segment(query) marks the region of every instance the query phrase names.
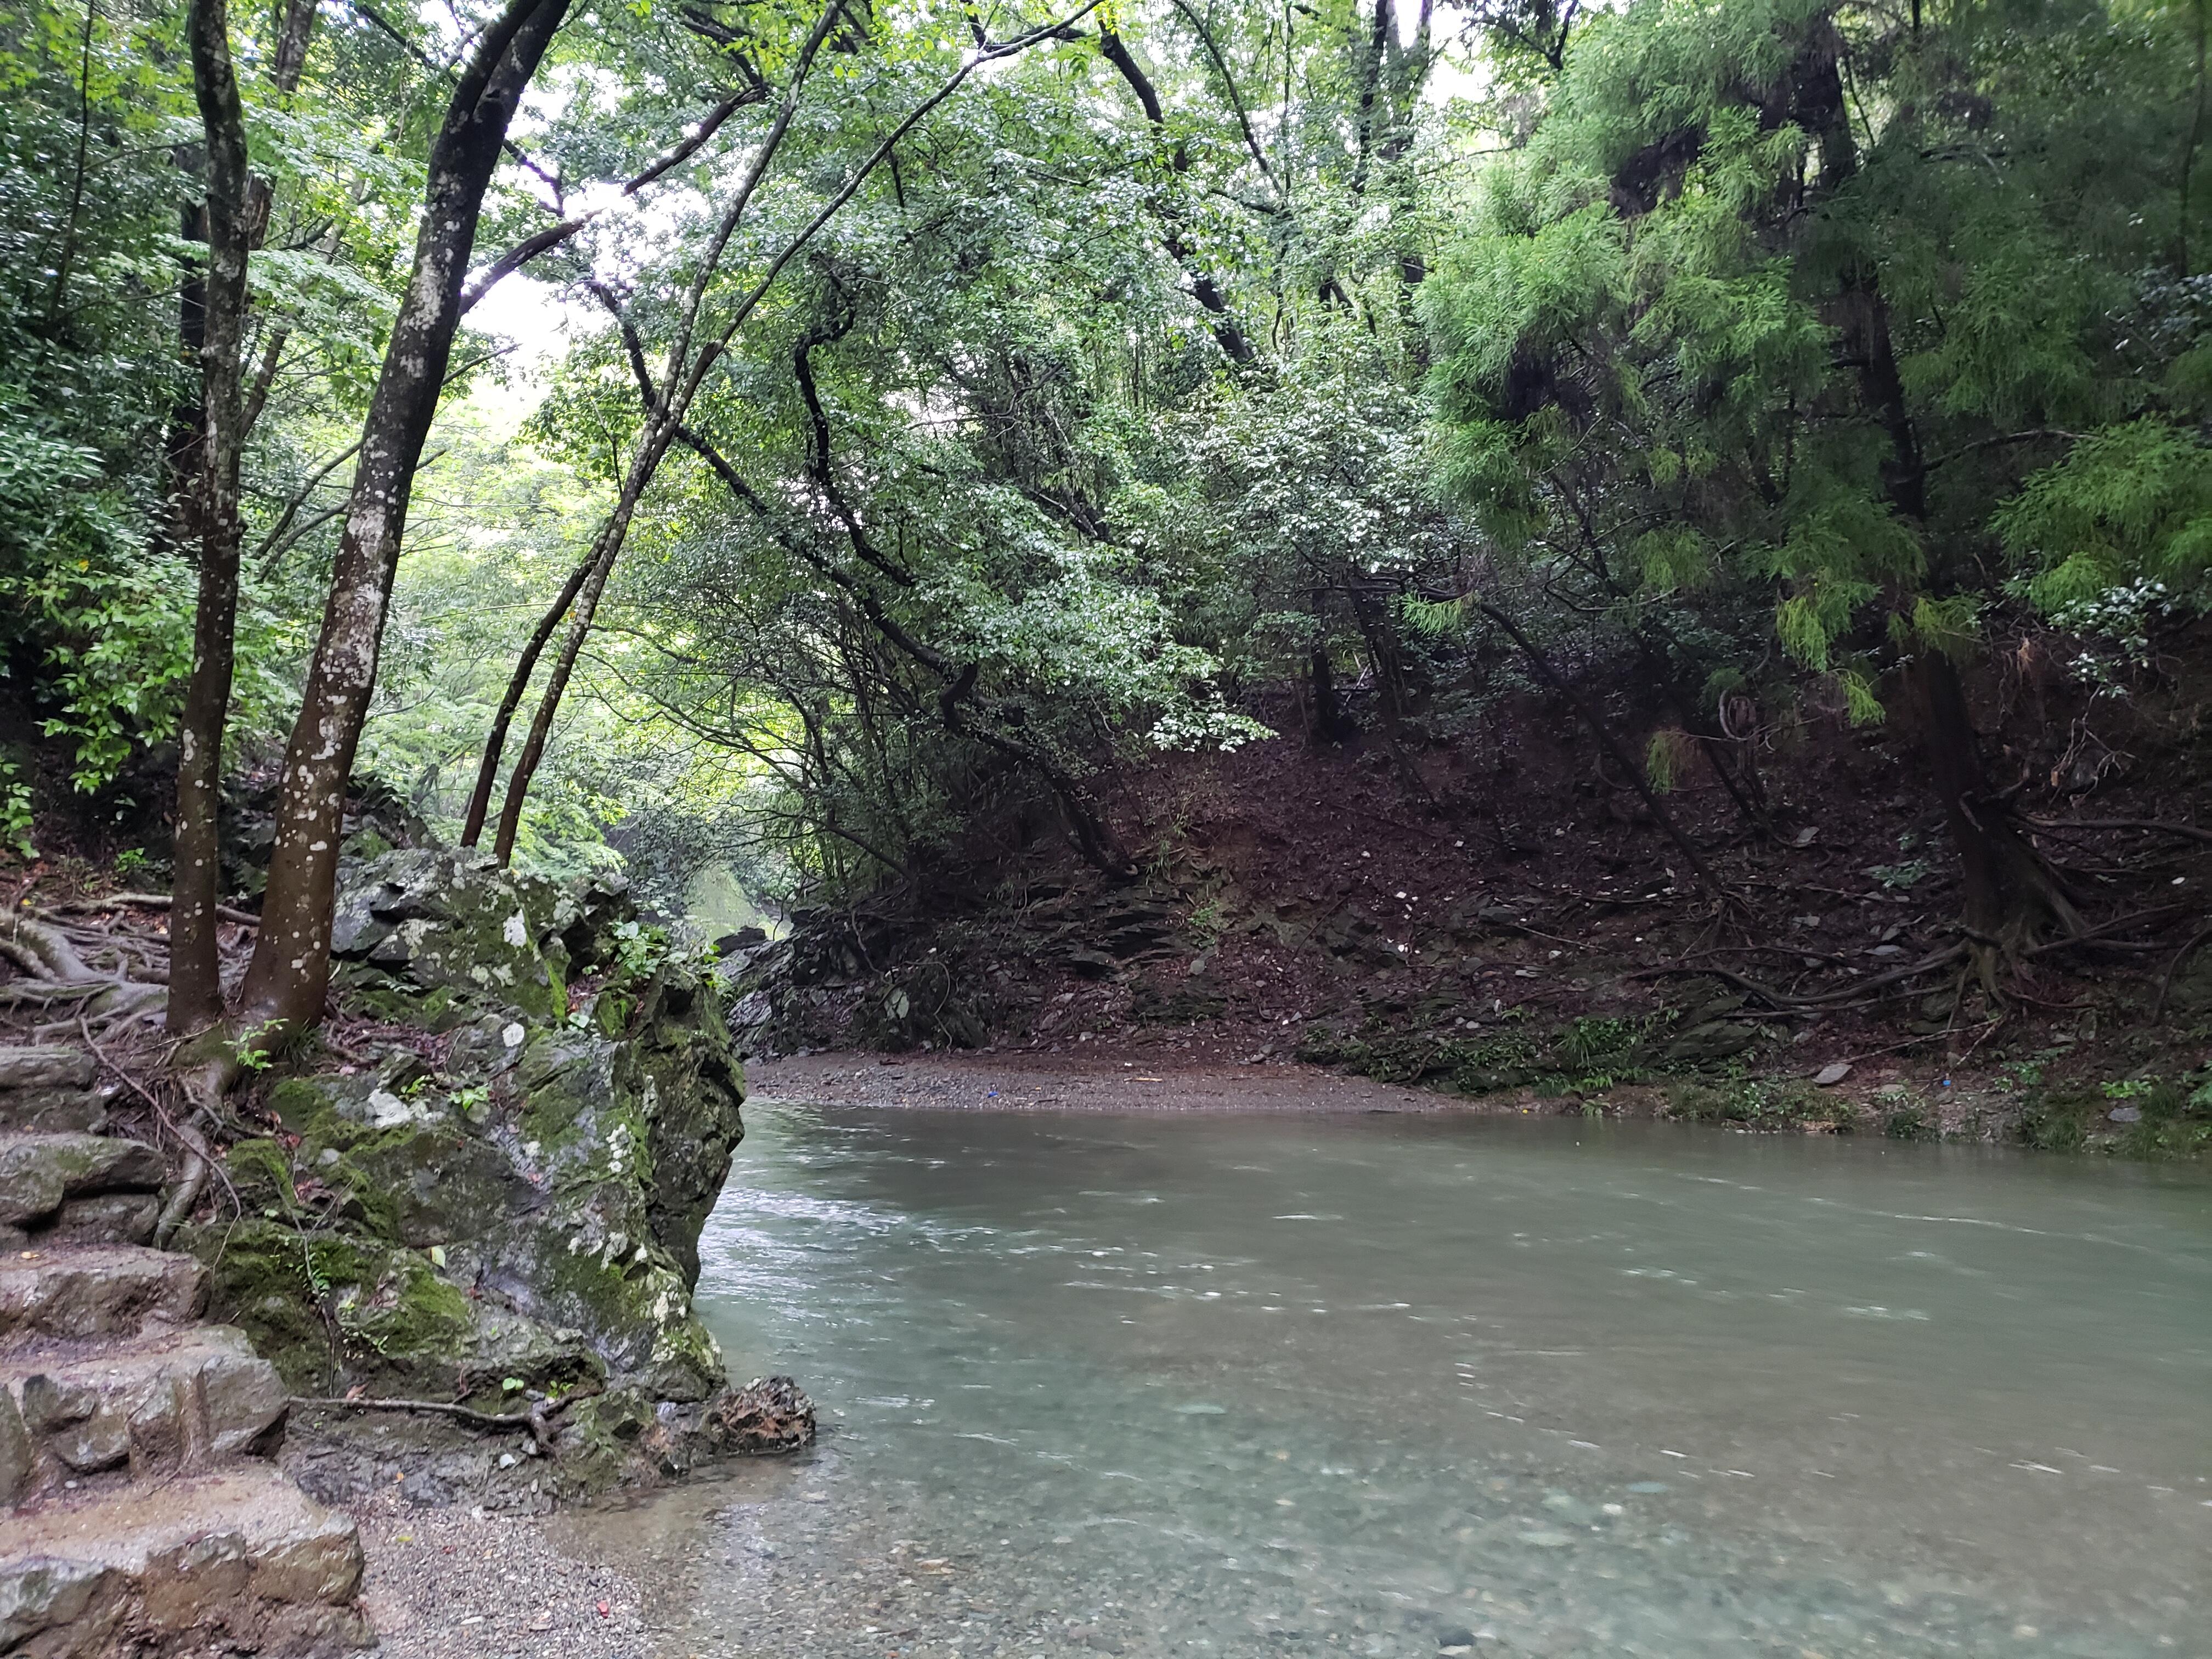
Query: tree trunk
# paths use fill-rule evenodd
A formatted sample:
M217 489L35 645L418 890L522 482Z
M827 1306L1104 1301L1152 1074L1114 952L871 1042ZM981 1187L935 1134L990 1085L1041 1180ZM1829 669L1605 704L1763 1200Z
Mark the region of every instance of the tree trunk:
M1179 197L1169 200L1162 212L1164 246L1188 279L1191 295L1212 316L1212 330L1225 356L1240 367L1254 362L1256 354L1231 313L1231 307L1185 234L1183 207ZM1132 88L1158 143L1166 145L1164 112L1157 90L1114 28L1109 24L1101 26L1099 36L1101 52ZM1187 149L1179 143L1166 155L1170 172L1178 177L1188 170L1189 162Z
M502 866L511 859L520 813L578 654L592 625L596 607L641 496L671 446L679 441L708 453L683 424L706 376L787 265L838 213L902 140L981 66L1024 52L1044 40L1066 38L1066 23L1044 26L1007 42L977 47L931 95L917 102L805 225L782 245L759 278L719 325L719 334L694 352L694 330L713 272L791 121L813 56L843 10L838 0L829 0L802 52L778 117L755 155L736 201L725 212L706 258L694 274L658 393L643 366L642 351L634 351L633 367L647 410L646 422L615 509L600 533L598 556L578 595L569 633L544 692L522 754L511 775L494 850ZM868 556L865 538L853 535L855 550Z
M1921 718L1923 744L1962 870L1961 921L1986 990L1996 991L1995 969L2000 962L2017 956L2045 925L2055 922L2070 933L2083 931L2080 916L2046 866L2014 823L2008 807L1990 788L1962 684L1951 660L1936 650L1923 650L1908 670Z
M465 819L460 846L474 848L480 841L506 740L514 717L544 649L598 562L601 549L596 544L571 574L553 604L546 611L518 659L489 731Z
M495 840L494 856L503 867L511 861L524 802L550 736L551 726L583 645L592 627L599 602L639 501L672 440L672 429L657 422L657 429L649 428L613 512L586 566L586 575L575 598L569 629L544 687L523 749L512 772Z
M414 264L372 399L324 620L282 775L277 832L258 936L238 1018L246 1029L299 1030L319 1020L329 980L329 941L346 786L374 684L381 639L415 474L446 375L483 202L516 106L567 11L568 0L514 0L483 33L452 98L429 158L425 206Z
M1328 644L1326 590L1316 588L1311 595L1311 609L1317 636L1310 654L1309 676L1311 690L1311 718L1308 738L1313 747L1322 747L1338 741L1346 734L1346 720L1334 673L1334 664Z
M223 736L231 689L240 536L240 460L244 438L241 356L247 295L251 181L241 100L228 45L226 0L192 0L186 21L196 96L204 129L206 161L204 222L210 253L201 330L202 409L191 515L200 551L192 668L180 726L174 838L170 985L166 1022L172 1036L185 1036L219 1019L223 1011L216 928L219 881L218 809Z

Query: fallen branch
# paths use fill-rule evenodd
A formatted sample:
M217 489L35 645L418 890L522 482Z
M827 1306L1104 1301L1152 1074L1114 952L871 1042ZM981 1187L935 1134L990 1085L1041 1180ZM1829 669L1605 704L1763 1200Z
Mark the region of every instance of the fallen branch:
M360 1411L390 1411L442 1415L480 1429L529 1432L543 1444L548 1437L547 1409L539 1407L522 1413L486 1413L452 1402L392 1397L322 1397L291 1396L289 1404L300 1407Z

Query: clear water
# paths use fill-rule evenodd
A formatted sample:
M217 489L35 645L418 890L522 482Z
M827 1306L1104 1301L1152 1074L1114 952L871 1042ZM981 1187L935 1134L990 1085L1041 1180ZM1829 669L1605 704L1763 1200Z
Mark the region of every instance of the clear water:
M1084 1117L760 1109L703 1243L700 1305L738 1372L791 1371L823 1407L825 1441L805 1466L757 1474L681 1523L678 1547L713 1570L688 1575L669 1650L842 1655L1492 1653L1818 1656L2212 1654L2212 1184L2201 1173L1869 1141L1741 1136L1663 1126L1434 1117Z

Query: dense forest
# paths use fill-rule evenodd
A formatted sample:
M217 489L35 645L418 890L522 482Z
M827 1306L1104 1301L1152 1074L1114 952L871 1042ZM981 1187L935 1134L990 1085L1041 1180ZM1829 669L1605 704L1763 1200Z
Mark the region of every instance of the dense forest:
M2126 900L2063 866L2031 814L2124 773L2121 727L2164 732L2163 807L2109 808L2095 821L2185 819L2212 534L2206 18L2202 3L1714 3L1069 7L1064 13L777 3L393 9L298 0L264 9L93 3L17 9L6 22L0 577L8 585L6 832L21 861L70 858L173 893L167 1030L234 1078L241 1034L283 1035L320 1018L348 791L396 801L436 836L556 875L627 863L671 920L707 870L787 907L990 885L1024 848L1057 847L1110 883L1141 873L1158 827L1131 792L1178 757L1358 749L1389 810L1498 820L1498 800L1445 799L1432 761L1494 748L1516 698L1568 709L1680 888L1741 921L1744 885L1684 792L1719 787L1753 848L1803 846L1771 798L1808 745L1881 730L1914 799L1941 815L1949 946L1994 1006L2039 952L2124 935L2145 952L2181 945L2188 906ZM2017 757L1978 704L1994 675L2035 690L2053 757ZM243 978L221 980L218 912L251 890L260 927ZM235 878L247 804L264 815L251 882Z
M2212 0L0 0L0 1653L804 1656L2007 1654L2199 1653L2212 1470L2198 1467L2212 1023ZM785 1463L554 1534L529 1517L744 1452Z

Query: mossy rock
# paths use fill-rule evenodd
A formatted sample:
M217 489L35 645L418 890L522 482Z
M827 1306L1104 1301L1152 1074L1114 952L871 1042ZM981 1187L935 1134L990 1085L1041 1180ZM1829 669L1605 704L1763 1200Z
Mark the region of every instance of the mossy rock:
M225 1166L245 1215L210 1219L191 1239L213 1269L217 1310L243 1324L302 1393L351 1386L495 1404L514 1382L548 1399L606 1389L673 1409L696 1410L725 1386L721 1357L691 1307L699 1237L742 1132L743 1081L714 986L683 967L641 968L615 890L562 890L459 854L404 851L344 871L338 937L353 1006L440 1037L386 1036L369 1060L272 1079L260 1099L278 1132L234 1146ZM568 975L590 969L601 1000L568 1014Z

